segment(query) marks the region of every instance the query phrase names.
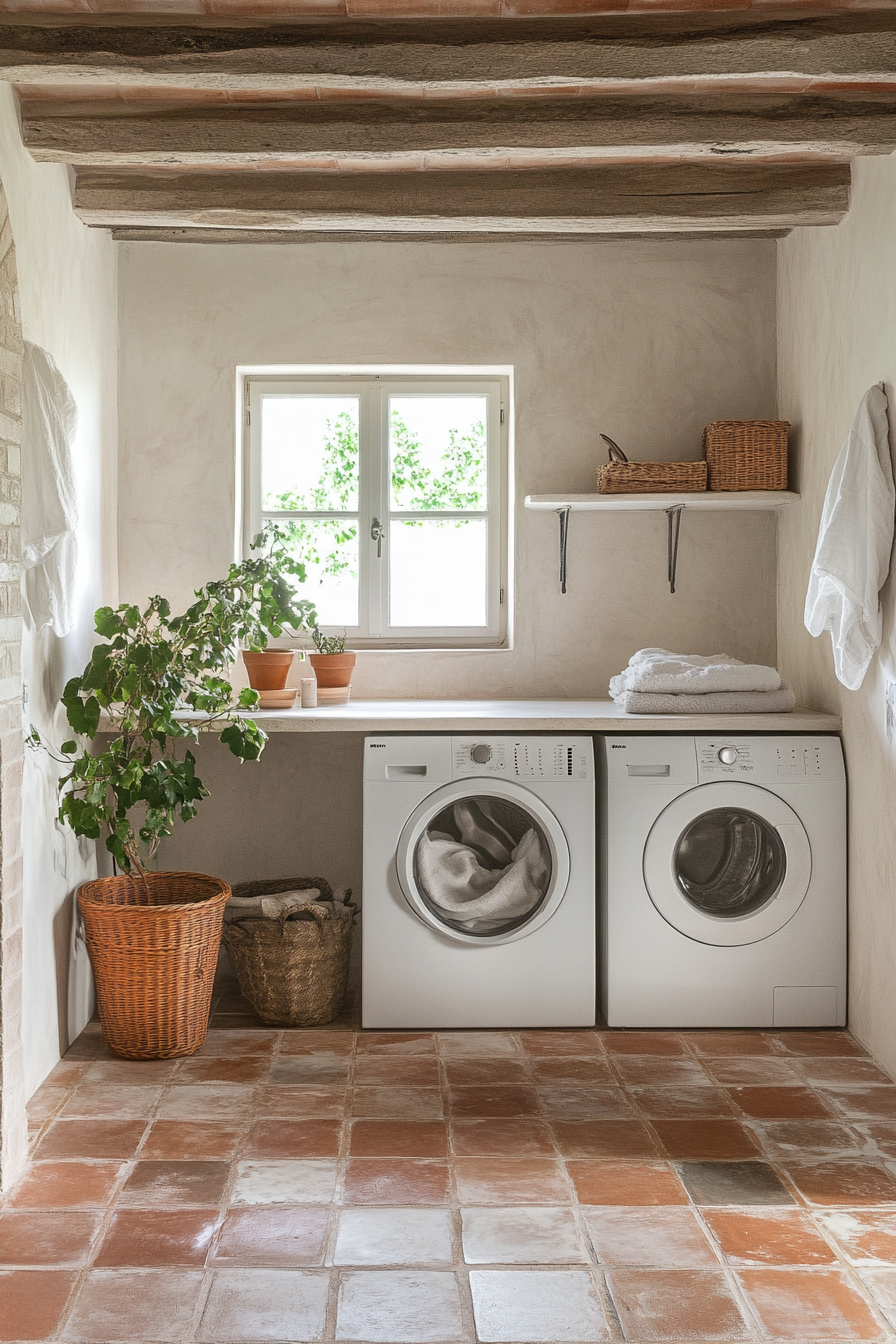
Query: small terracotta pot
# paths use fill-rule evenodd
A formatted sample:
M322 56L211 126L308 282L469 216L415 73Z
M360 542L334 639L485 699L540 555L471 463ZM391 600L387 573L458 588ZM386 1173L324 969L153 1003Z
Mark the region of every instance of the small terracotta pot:
M294 657L294 650L267 649L259 652L243 651L242 655L251 688L259 691L280 690L284 689Z
M310 654L309 658L319 686L325 688L350 686L356 655L353 651L339 654Z

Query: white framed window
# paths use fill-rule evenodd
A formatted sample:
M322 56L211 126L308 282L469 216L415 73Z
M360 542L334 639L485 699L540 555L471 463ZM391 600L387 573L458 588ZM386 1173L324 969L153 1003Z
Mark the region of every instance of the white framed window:
M308 572L301 595L314 601L323 630L345 632L356 647L503 647L507 641L509 375L491 373L384 373L244 373L247 432L244 547L268 520L283 524Z

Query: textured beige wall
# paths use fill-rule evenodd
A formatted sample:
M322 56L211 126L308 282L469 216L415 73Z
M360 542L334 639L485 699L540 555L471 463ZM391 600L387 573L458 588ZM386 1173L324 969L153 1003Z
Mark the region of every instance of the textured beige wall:
M579 516L571 521L569 595L557 594L557 517L522 512L525 493L593 490L602 429L636 456L699 458L702 426L713 418L767 416L775 410L773 242L701 242L597 242L586 245L492 244L357 244L274 246L121 245L121 344L120 570L122 599L159 591L184 604L193 587L223 571L231 557L234 515L234 385L238 363L458 363L514 365L516 394L516 632L512 652L361 654L354 682L356 696L605 696L608 678L642 645L666 645L774 662L774 522L770 515L703 514L684 518L678 594L668 595L665 524L662 514Z
M843 714L850 797L850 1027L891 1073L896 1071L896 746L885 738L885 681L896 677L896 588L891 577L882 593L885 620L883 645L858 692L847 691L834 677L829 635L813 640L803 626L803 605L827 481L861 396L872 383L884 380L893 409L896 383L896 158L856 160L850 216L837 229L797 230L778 244L779 413L793 422L794 486L804 494L801 505L781 516L779 542L778 650L780 667L805 703ZM891 425L896 427L896 411L890 409Z

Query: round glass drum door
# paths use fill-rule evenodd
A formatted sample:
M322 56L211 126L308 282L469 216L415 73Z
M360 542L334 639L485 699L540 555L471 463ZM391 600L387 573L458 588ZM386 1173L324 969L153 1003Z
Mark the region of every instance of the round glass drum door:
M486 780L469 780L444 786L418 807L404 828L397 853L398 874L403 893L417 915L442 934L467 943L504 942L529 934L549 917L565 893L569 871L568 850L558 821L542 801L522 788Z
M811 874L811 855L807 835L797 815L781 798L759 787L734 782L706 784L678 797L663 811L650 832L644 852L644 877L651 900L662 916L680 932L698 941L719 946L736 946L763 940L782 928L798 909L808 891Z

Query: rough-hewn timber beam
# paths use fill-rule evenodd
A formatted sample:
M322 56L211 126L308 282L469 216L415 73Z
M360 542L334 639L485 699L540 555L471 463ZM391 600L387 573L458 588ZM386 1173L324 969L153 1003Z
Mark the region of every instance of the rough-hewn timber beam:
M633 162L661 158L799 155L847 158L854 154L886 154L896 148L896 93L889 99L827 99L773 95L732 95L725 99L671 99L640 102L620 98L555 102L543 100L493 100L413 104L292 104L256 109L159 109L107 102L67 107L63 116L52 103L22 105L23 142L37 160L96 166L214 166L228 168L286 165L322 170L365 166L372 170L418 166L421 154L434 165L479 158L484 165L508 159L551 161L565 156L593 163L610 160Z
M319 174L129 173L85 168L76 175L75 210L86 223L104 227L215 227L282 230L302 229L331 233L398 233L493 232L526 234L660 232L776 229L839 223L848 207L850 173L848 165L792 166L718 163L710 165L628 166L540 171Z
M608 86L629 85L638 90L671 78L700 89L716 81L777 88L782 78L793 88L892 85L896 72L896 9L783 22L713 16L710 24L693 15L555 22L466 22L302 24L287 28L79 27L68 25L0 25L0 76L17 85L119 85L275 96L340 97L376 94L386 97L521 90L529 95L609 91Z

